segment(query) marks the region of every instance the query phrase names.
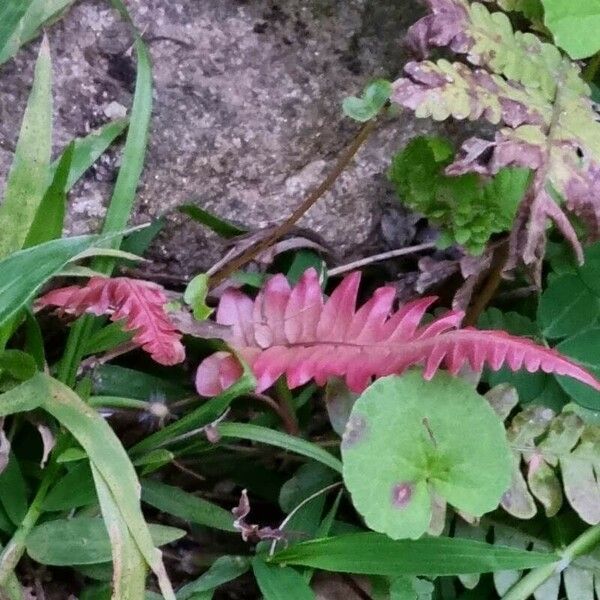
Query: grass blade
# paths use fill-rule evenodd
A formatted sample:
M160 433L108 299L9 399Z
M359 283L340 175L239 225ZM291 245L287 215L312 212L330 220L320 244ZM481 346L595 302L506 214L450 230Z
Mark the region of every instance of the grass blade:
M231 513L219 506L181 490L176 487L170 486L154 480L148 479L142 481L142 500L146 503L161 511L175 516L186 521L225 531L237 531L233 526L233 517Z
M134 540L139 551L158 579L165 600L175 600L174 594L163 564L160 551L155 548L140 507L140 489L136 472L119 440L105 420L95 411L84 403L73 391L56 380L44 375L43 380L47 392L42 395L42 407L68 429L86 452L91 463L100 475L113 497L115 503Z
M250 563L245 557L229 556L220 556L204 574L194 581L187 584L178 590L176 596L178 600L193 600L199 594L210 592L221 585L233 580L247 572L250 567Z
M313 540L295 545L274 555L271 560L277 563L304 566L335 572L377 575L393 577L404 575L436 576L492 572L515 569L519 570L549 564L561 559L556 554L527 551L463 539L442 537L413 540L393 540L385 535L368 532Z
M108 208L103 227L103 233L118 233L125 228L130 217L144 163L152 109L152 71L149 51L134 26L126 7L121 0L112 0L113 5L125 20L129 22L135 38L134 45L137 57L137 77L128 131L122 156L121 165L111 200ZM92 320L88 315L78 320L71 330L66 346L66 350L60 365L58 379L70 385L74 384L78 366L81 360L85 339L91 335L93 329ZM97 257L92 264L92 269L106 275L111 275L115 264L115 259L108 257ZM111 245L115 250L119 248L122 240L122 236L115 236Z
M0 52L1 54L8 42L17 29L22 18L31 4L33 0L5 0L0 7Z
M66 190L70 190L84 174L126 129L128 124L128 119L125 118L112 121L93 131L85 137L73 140L74 149L66 186ZM55 174L68 147L63 153L51 166L51 171Z
M14 55L25 44L39 35L44 25L48 24L60 16L63 11L73 4L75 0L8 0L9 3L17 4L21 3L25 5L25 9L16 27L14 27L8 40L2 45L0 42L0 64L4 63Z
M99 236L89 235L55 240L30 248L16 252L0 261L0 327L7 323L22 308L33 298L42 285L62 269L82 252L102 240Z
M35 69L33 84L24 116L13 162L7 181L4 199L0 209L0 258L4 258L11 253L23 247L29 230L47 187L48 182L52 137L51 59L48 41L45 37L41 45Z
M253 441L275 446L317 461L342 474L342 463L333 455L314 444L305 440L271 429L251 424L243 423L223 423L218 426L218 431L222 438L235 438Z
M136 600L143 596L145 590L146 572L146 564L140 550L137 546L108 486L96 467L92 463L92 471L105 525L109 535L113 565L113 597L125 600Z
M62 237L66 207L67 181L74 153L74 146L72 142L62 155L50 185L44 195L28 232L24 247L31 247L55 239Z
M136 456L177 440L189 433L197 430L216 420L229 406L236 398L255 389L255 380L249 371L245 371L244 375L233 385L222 393L184 416L177 421L152 434L137 444L130 450L131 454Z
M188 216L195 221L207 227L222 237L228 239L245 234L247 230L241 228L236 225L209 212L193 204L187 204L179 207L178 211Z
M125 6L121 0L112 0L113 4L125 20L130 23L135 37L135 49L137 57L137 77L129 127L122 157L121 165L111 200L104 223L103 233L113 233L121 231L127 226L135 200L137 188L143 169L152 110L152 71L150 55L148 49L135 28ZM96 260L91 268L109 275L112 271L115 262L109 258L101 258ZM118 249L122 238L116 237L111 244L113 248Z
M315 594L300 574L290 567L268 564L259 557L255 557L252 562L253 570L256 580L265 600L315 600Z

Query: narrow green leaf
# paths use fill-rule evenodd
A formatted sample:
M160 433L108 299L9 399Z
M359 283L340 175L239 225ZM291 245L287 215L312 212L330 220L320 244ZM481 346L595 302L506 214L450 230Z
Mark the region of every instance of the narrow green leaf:
M532 568L558 561L560 557L556 554L525 551L463 539L442 537L413 540L393 540L385 535L368 532L314 540L295 545L274 555L271 560L276 563L307 566L328 571L396 577L403 575L436 576L492 572L504 570Z
M207 425L216 420L229 406L236 398L251 391L255 388L255 379L247 371L236 383L219 395L190 412L177 421L152 434L137 444L130 450L131 454L137 456L141 453L146 452L160 446L166 445L172 441L190 432Z
M114 365L102 365L94 371L94 394L104 396L120 396L125 388L129 398L148 400L153 397L164 397L171 401L180 400L190 395L191 390L184 387L172 381L150 374Z
M128 119L125 118L112 121L91 132L87 136L73 140L73 154L67 178L66 189L70 190L83 175L126 129L128 124ZM51 165L51 171L55 174L64 157L64 153ZM68 152L68 147L64 152Z
M131 332L124 331L121 323L115 322L105 326L93 334L86 342L83 350L84 355L99 354L115 348L121 345L131 341L133 336Z
M26 485L19 464L15 455L11 452L8 463L4 470L0 474L0 501L7 515L14 525L20 525L26 513L28 505ZM4 400L4 394L0 398Z
M135 470L120 442L106 421L80 399L72 390L50 377L37 375L45 378L44 383L49 393L43 394L43 408L64 425L71 433L88 454L91 463L97 470L112 494L122 516L140 552L157 577L165 600L174 600L174 595L163 564L160 552L154 547L148 528L141 511L139 485Z
M4 258L13 252L23 247L30 227L46 190L48 179L52 139L52 69L48 40L43 39L35 69L33 84L24 116L13 162L8 178L3 202L0 206L0 258Z
M112 0L112 3L126 21L130 23L135 39L134 47L137 55L137 76L129 126L119 172L103 226L103 233L113 233L124 229L127 225L133 207L138 185L143 169L152 109L152 72L150 55L145 44L132 23L126 7L121 0ZM107 259L99 259L92 264L93 268L108 275L112 272L114 261ZM117 237L112 241L112 247L118 249L122 240Z
M101 240L97 235L84 236L54 240L37 246L16 252L0 261L0 326L5 324L23 307L30 301L45 282L61 270L68 263L85 250Z
M142 596L145 590L146 572L146 566L144 558L136 544L110 490L98 470L92 464L92 470L103 517L104 535L108 532L113 568L113 597L125 600L136 600ZM52 549L57 546L54 539L52 541ZM75 564L72 559L79 560L71 556L70 564ZM73 537L77 541L81 541L81 538ZM81 554L77 551L74 556ZM84 547L89 548L87 542Z
M109 528L103 519L98 517L75 517L71 519L58 519L46 522L35 527L27 538L27 552L35 560L43 564L59 566L66 566L92 564L107 562L111 560L111 542L108 532ZM158 547L182 538L186 534L182 529L152 524L149 527L153 541Z
M28 6L17 27L4 47L0 46L0 64L12 57L19 49L19 48L39 35L44 25L48 24L59 16L67 8L76 0L34 0L30 2L23 0Z
M27 309L25 312L25 349L34 359L39 370L43 370L46 362L45 355L45 349L43 337L40 326L35 316L31 310Z
M46 497L42 505L44 510L48 512L70 510L98 503L98 499L90 466L88 460L81 462L73 467L70 471L56 482Z
M259 557L255 557L252 562L253 571L257 582L265 600L315 600L315 594L300 574L290 567L268 564Z
M4 0L0 6L0 54L6 46L9 40L14 34L18 27L19 23L31 4L33 0Z
M222 556L216 560L204 574L194 581L187 584L178 590L176 596L178 600L193 600L195 595L211 591L220 586L233 580L247 572L250 567L250 563L245 557L231 556Z
M121 514L129 529L132 537L147 563L156 575L165 600L174 600L175 596L165 570L160 553L154 546L140 507L140 490L136 472L119 440L109 425L97 412L87 405L69 388L58 381L44 374L38 373L32 379L0 396L0 412L14 411L15 405L28 405L32 407L37 403L67 428L82 447L112 494Z
M142 482L142 501L162 511L189 522L227 531L236 531L233 525L233 516L230 512L212 503L188 493L176 487L167 485L151 479L146 479Z
M34 375L37 370L37 366L33 357L26 353L19 350L12 350L0 351L0 372L4 371L14 378L20 381L25 381Z
M224 438L236 438L254 441L278 447L317 461L340 473L342 472L342 465L340 461L331 454L314 444L278 431L255 425L246 423L224 423L218 426L219 435Z
M185 214L197 222L207 227L225 239L229 239L247 233L247 230L241 228L236 225L217 216L193 204L182 205L178 210L182 213Z
M26 238L24 247L31 247L55 239L62 237L66 207L67 185L67 180L73 157L74 146L72 142L64 152L54 173L53 178L39 206Z

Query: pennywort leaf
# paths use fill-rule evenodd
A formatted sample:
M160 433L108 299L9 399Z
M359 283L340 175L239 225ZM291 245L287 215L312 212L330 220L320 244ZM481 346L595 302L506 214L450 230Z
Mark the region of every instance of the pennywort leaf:
M380 379L364 392L354 406L343 437L342 452L344 481L352 496L353 503L371 529L384 533L394 539L417 538L426 532L432 520L432 506L437 498L469 514L480 516L495 509L509 486L511 474L511 456L503 425L484 398L478 395L468 383L441 372L428 383L419 372L413 371L400 376Z
M544 7L544 22L553 34L556 44L568 52L572 59L581 59L594 55L600 48L600 42L597 37L597 33L600 26L600 0L585 0L585 2L564 2L560 0L541 0Z

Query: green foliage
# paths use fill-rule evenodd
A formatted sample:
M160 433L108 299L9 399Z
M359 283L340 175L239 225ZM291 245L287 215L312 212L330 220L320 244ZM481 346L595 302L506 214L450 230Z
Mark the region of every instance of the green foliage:
M0 17L2 21L0 32L0 65L16 54L20 47L40 34L44 25L48 24L59 16L66 9L76 0L6 0L0 10Z
M415 111L417 117L430 117L439 121L449 118L476 120L483 119L499 127L494 140L472 138L464 144L462 157L448 169L452 174L479 173L494 174L507 165L533 168L531 191L513 228L510 264L538 265L545 251L547 222L551 220L570 243L581 263L583 251L574 226L569 221L563 209L583 220L592 237L596 237L599 229L596 217L588 218L599 213L600 200L595 192L594 178L600 159L600 128L590 96L590 89L581 77L580 67L561 55L557 47L543 41L533 34L516 31L507 15L501 12L491 12L482 3L465 0L443 0L432 4L432 13L411 30L411 42L426 52L434 46L449 46L464 58L465 62L451 62L445 59L407 64L405 76L395 82L392 100Z
M0 261L0 270L2 277L0 284L0 326L5 325L21 309L27 304L46 281L55 275L67 264L78 257L81 253L103 240L98 235L85 236L55 240L24 250L12 254Z
M385 106L391 96L392 90L392 86L390 82L386 80L380 79L371 83L365 88L361 97L347 97L343 103L343 111L349 117L360 122L366 122L376 117Z
M150 479L142 480L142 501L162 511L173 515L181 519L194 523L226 531L235 531L231 513L214 504L185 492L176 487L170 486Z
M0 239L0 259L7 257L11 253L22 248L46 190L49 176L52 128L51 63L49 43L45 38L41 46L35 70L33 85L23 120L19 138L11 169L8 178L4 198L0 208L0 229L3 233Z
M193 278L186 287L183 298L185 302L192 310L195 319L200 321L205 320L214 312L206 303L206 299L208 292L208 282L209 278L206 274L202 273Z
M380 379L364 392L354 406L344 434L342 449L345 482L352 496L352 501L371 529L384 533L394 539L419 537L426 532L432 522L432 504L447 502L459 510L478 516L495 509L510 484L510 454L502 425L485 400L466 383L448 375L440 374L428 383L419 372L410 372L402 376Z
M265 600L315 600L315 594L297 571L290 567L271 564L267 564L263 559L256 557L252 562L253 571L260 589Z
M433 584L428 580L417 578L402 577L395 579L390 587L390 600L431 600L435 589Z
M518 205L523 197L529 181L529 172L525 169L512 168L504 169L489 181L485 181L475 173L452 177L445 174L444 169L454 160L454 153L450 145L444 139L435 137L416 137L404 149L393 157L389 175L401 201L442 228L442 245L460 244L473 254L480 254L492 234L510 230Z
M95 517L77 517L70 519L58 519L47 522L34 528L27 538L27 552L29 556L41 564L63 566L94 564L107 562L111 560L111 546L106 526L102 518ZM179 529L151 523L149 527L155 545L160 546L168 544L184 536L185 532Z
M427 537L417 540L392 540L386 535L369 532L343 535L303 542L275 554L272 558L273 563L306 566L328 571L347 573L379 575L390 577L409 575L433 576L491 572L504 570L529 568L556 562L559 555L547 552L533 552L508 548L465 539L442 537Z
M600 42L597 35L600 24L600 0L592 0L565 2L561 0L542 0L545 14L544 22L552 33L556 44L567 52L574 59L588 58L600 50Z

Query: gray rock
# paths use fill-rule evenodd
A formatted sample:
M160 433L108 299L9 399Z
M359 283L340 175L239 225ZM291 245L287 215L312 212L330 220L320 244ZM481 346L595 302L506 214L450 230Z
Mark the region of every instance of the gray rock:
M208 267L222 253L216 239L172 210L190 200L222 216L256 228L285 217L332 167L339 152L350 142L359 127L341 115L341 99L360 90L374 76L396 77L407 58L401 42L407 27L419 17L415 0L131 0L127 2L153 53L155 86L153 126L146 168L140 189L134 221L139 222L167 213L168 226L153 250L159 270L184 277ZM64 19L50 29L55 75L56 150L62 148L71 137L82 135L130 107L135 71L129 32L104 1L80 0ZM392 152L430 124L415 121L411 114L401 114L382 125L336 185L307 215L301 224L318 232L337 249L345 253L365 242L371 232L379 200L390 192L384 175ZM29 87L37 46L33 43L0 70L0 172L6 174ZM119 154L115 150L104 157L71 194L69 229L76 234L99 227L114 179Z

